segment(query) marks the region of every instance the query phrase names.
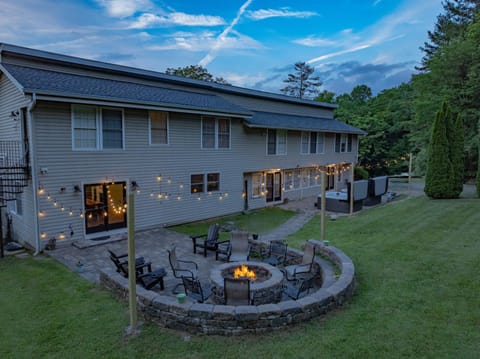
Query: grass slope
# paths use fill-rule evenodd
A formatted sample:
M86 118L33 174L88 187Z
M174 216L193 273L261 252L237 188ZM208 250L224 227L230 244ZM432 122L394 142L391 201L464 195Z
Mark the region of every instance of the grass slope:
M215 358L399 358L477 358L480 351L480 239L480 201L466 199L446 201L417 198L362 212L354 216L327 222L327 238L351 257L356 265L358 288L353 300L339 311L278 333L233 338L194 336L188 341L183 340L184 334L161 329L153 325L145 325L140 336L128 340L123 337L123 330L128 324L127 307L50 259L22 259L10 258L0 261L0 358L48 357L53 358ZM289 241L290 245L299 246L307 239L319 237L319 220L317 216Z

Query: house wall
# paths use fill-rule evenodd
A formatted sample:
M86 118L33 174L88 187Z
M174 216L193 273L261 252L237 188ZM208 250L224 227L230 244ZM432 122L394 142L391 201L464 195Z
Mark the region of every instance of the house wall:
M20 120L14 121L11 115L12 111L20 110L23 107L27 106L28 102L28 98L24 96L20 90L10 81L6 75L0 73L0 140L21 140L22 130L22 121Z
M35 155L39 182L35 187L41 186L45 192L39 196L38 210L44 215L39 218L39 232L45 235L44 241L63 232L68 240L78 240L85 236L85 219L79 216L83 211L83 193L75 193L72 187L108 181L136 181L140 187L140 193L135 194L136 230L162 225L169 225L209 218L242 211L244 207L243 189L244 181L252 172L315 166L354 160L355 154L334 154L334 136L328 135L326 139L325 154L309 155L300 155L300 142L301 136L299 131L289 131L287 141L287 155L273 156L266 154L266 131L244 127L241 120L231 119L231 150L201 149L201 116L192 114L170 113L168 145L149 145L148 111L124 109L125 150L72 151L71 108L70 104L39 101L34 111ZM198 195L190 194L190 174L220 172L220 191ZM300 191L286 191L283 198L293 198L303 195L320 193L318 187ZM249 199L250 208L265 207L265 198ZM157 198L159 192L170 194L168 200ZM156 179L161 174L162 182ZM67 189L63 192L59 191L63 187Z

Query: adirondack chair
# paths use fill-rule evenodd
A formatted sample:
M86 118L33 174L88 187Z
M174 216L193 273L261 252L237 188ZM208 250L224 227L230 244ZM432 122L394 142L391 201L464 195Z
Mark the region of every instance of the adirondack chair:
M112 250L107 249L111 259L115 266L117 272L121 274L125 277L128 277L128 254L123 254L119 255L115 254ZM151 262L146 262L143 257L139 257L135 259L135 267L136 275L138 276L147 272L151 272L152 270L151 266Z
M191 236L193 247L193 253L196 254L198 248L202 250L205 257L207 256L207 250L215 251L216 255L216 260L218 260L218 245L224 242L218 241L219 237L219 232L220 228L219 224L213 224L208 228L208 233L199 235Z

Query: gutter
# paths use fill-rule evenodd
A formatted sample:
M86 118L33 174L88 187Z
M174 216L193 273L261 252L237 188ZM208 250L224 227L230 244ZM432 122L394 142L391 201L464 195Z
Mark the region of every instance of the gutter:
M39 234L38 206L38 193L36 189L37 187L37 176L36 163L33 157L34 153L33 138L33 116L32 112L35 107L37 102L37 98L36 93L32 93L32 98L30 102L27 107L27 130L29 141L29 159L31 167L33 202L34 215L33 219L34 225L35 247L35 251L33 255L36 256L41 252L41 240Z

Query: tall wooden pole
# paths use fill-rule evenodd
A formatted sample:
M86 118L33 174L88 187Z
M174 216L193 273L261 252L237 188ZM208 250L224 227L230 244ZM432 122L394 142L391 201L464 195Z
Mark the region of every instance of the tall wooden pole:
M320 238L322 242L322 244L325 239L325 225L326 205L326 173L325 171L321 171L321 234Z
M136 282L135 259L135 229L134 206L134 193L130 191L128 194L128 198L127 205L128 209L127 213L128 219L128 258L129 301L130 326L127 330L128 334L134 335L137 331L137 320L136 297Z
M354 214L353 213L354 205L354 165L355 164L351 163L351 173L350 184L351 182L350 189L350 215Z

